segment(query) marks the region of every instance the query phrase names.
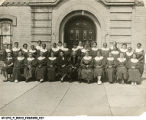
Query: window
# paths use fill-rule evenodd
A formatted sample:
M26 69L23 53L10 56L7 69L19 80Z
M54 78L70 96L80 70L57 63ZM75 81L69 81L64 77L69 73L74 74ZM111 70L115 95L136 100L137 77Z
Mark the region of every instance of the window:
M0 23L0 50L4 49L6 45L11 44L12 44L12 40L11 42L12 38L12 21L8 20L1 20Z

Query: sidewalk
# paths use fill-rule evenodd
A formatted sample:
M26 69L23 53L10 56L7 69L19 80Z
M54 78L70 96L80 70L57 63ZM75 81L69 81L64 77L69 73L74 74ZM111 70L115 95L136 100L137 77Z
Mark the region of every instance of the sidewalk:
M70 83L50 82L52 83L46 82L41 84L37 82L26 83L24 82L16 83L12 83L8 82L6 83L2 82L2 77L0 77L0 115L3 116L5 115L10 116L30 116L28 115L34 116L38 115L39 116L64 116L64 115L68 116L73 115L73 116L80 115L106 116L130 116L141 115L146 109L146 78L143 78L144 80L142 84L138 86L125 85L115 84L104 83L104 84L99 86L95 83L91 84L81 83L73 82L75 83ZM145 77L146 73L144 76Z

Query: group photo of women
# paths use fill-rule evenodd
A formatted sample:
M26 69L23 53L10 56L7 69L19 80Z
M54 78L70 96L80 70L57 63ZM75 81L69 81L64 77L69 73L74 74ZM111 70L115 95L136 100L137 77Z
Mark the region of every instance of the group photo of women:
M48 81L50 82L57 81L66 82L64 81L72 82L77 81L79 82L96 83L100 85L105 82L113 83L137 85L141 83L141 78L143 74L144 68L145 59L145 54L141 43L138 43L135 49L131 48L124 42L118 49L117 42L113 42L113 44L111 48L108 47L107 43L103 43L102 48L98 48L96 42L88 42L88 41L84 43L80 40L77 44L75 43L72 48L68 48L66 43L58 42L60 43L53 43L51 48L48 49L46 44L41 41L38 41L37 45L32 45L28 46L28 44L24 44L22 48L19 47L19 43L15 42L13 46L7 44L7 48L4 50L3 57L4 64L1 71L5 79L2 81L7 82L9 81L17 83L21 81L29 82L34 81L44 82Z

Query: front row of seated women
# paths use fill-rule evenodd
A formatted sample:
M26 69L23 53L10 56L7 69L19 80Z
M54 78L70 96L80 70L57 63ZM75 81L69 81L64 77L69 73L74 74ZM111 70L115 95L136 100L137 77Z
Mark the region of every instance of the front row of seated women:
M70 57L65 56L63 51L60 51L58 57L55 57L53 52L52 51L49 57L45 57L43 53L41 51L40 54L37 58L34 58L33 54L29 53L27 58L21 53L23 52L19 52L17 57L14 60L10 52L7 55L7 59L5 60L4 73L5 78L6 76L7 81L9 77L8 75L12 75L13 81L17 83L18 82L24 78L25 78L26 83L27 82L31 80L36 80L42 82L49 80L49 81L53 81L57 79L59 79L62 83L67 77L69 81L76 80L80 82L84 81L83 80L88 82L88 83L96 81L99 85L103 82L107 80L111 83L119 82L120 83L131 83L132 85L136 85L140 83L141 78L142 74L140 71L140 63L138 59L137 60L137 55L134 53L130 59L127 59L124 54L124 53L121 52L118 58L113 57L113 55L110 51L107 58L102 56L101 51L98 51L96 56L95 57L91 57L90 52L86 51L84 57L80 58L76 52L72 52Z

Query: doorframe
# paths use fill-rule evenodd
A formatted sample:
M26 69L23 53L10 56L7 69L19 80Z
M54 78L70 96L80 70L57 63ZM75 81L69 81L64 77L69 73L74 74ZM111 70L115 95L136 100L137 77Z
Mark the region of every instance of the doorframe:
M60 25L59 32L59 36L60 40L58 41L64 42L65 28L66 23L71 19L74 17L79 16L85 16L92 20L96 27L96 41L98 44L98 46L100 46L102 41L101 42L102 37L101 39L102 34L101 36L102 33L101 26L97 18L91 13L87 11L83 10L76 10L78 11L73 11L69 13L69 14L65 16Z

